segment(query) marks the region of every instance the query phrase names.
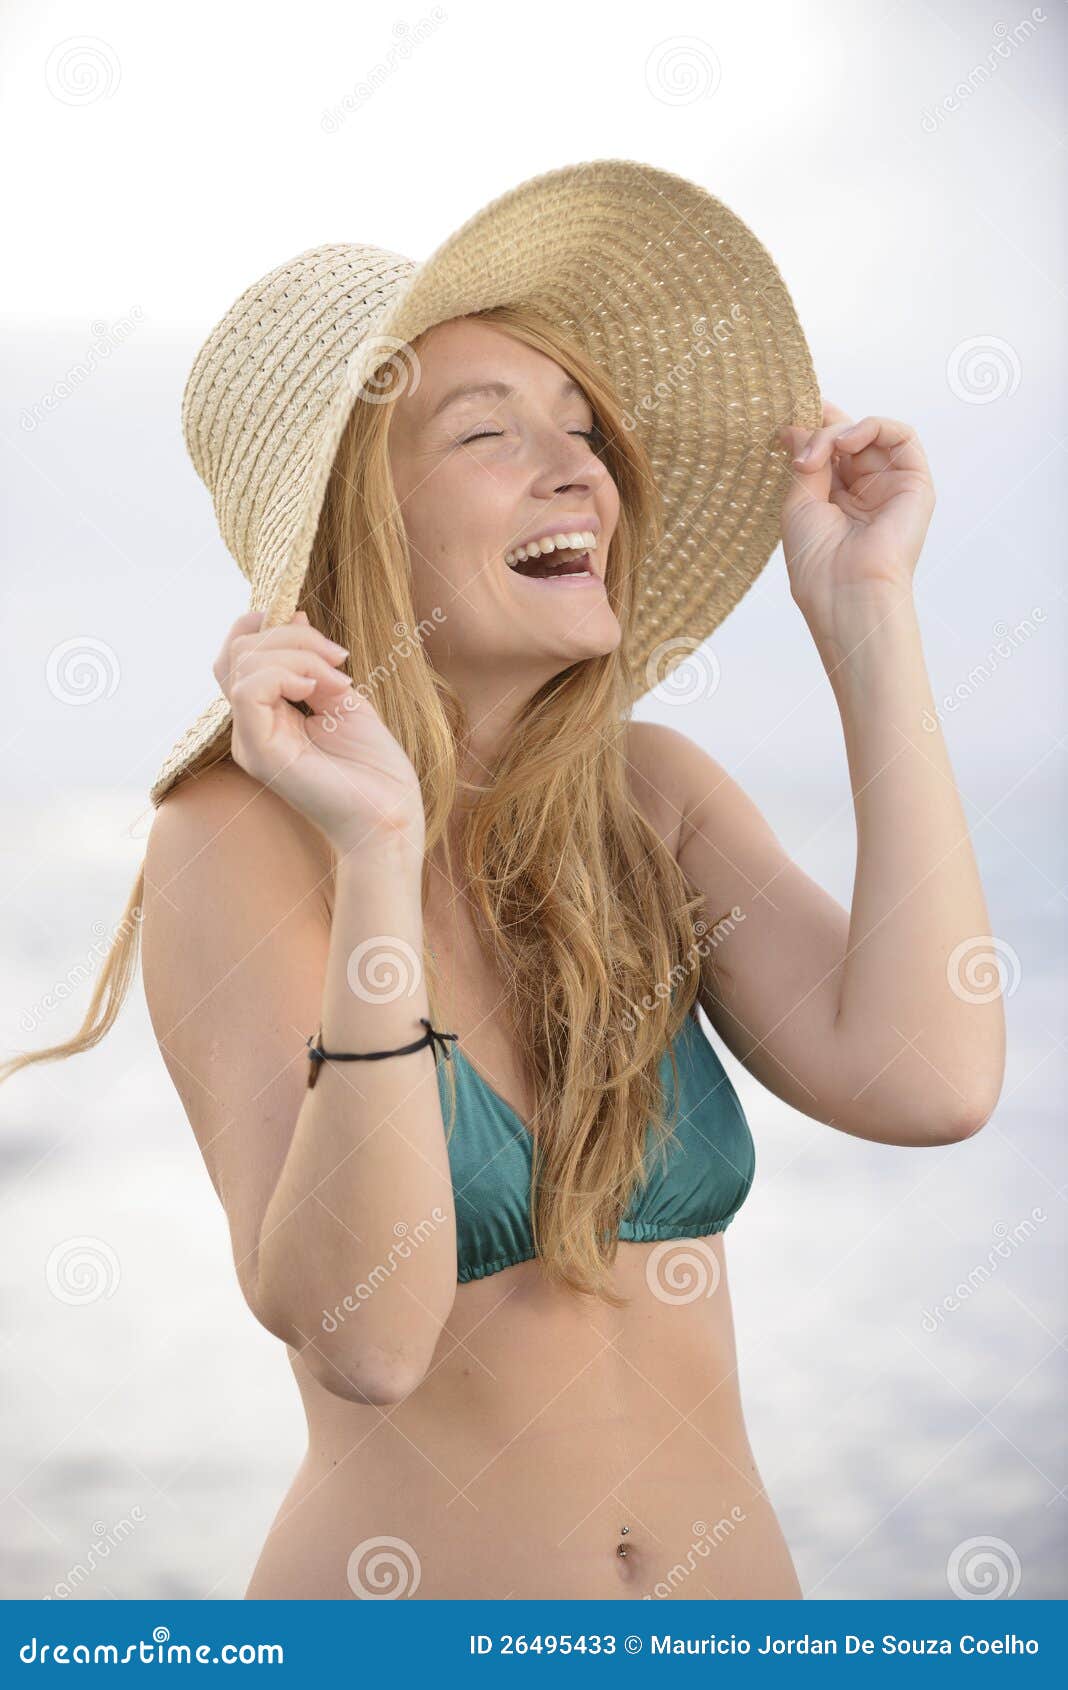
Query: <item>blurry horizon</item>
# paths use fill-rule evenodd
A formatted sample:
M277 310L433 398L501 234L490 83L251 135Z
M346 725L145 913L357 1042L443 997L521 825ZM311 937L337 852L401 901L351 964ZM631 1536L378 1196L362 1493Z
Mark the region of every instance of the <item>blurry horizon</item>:
M769 249L797 306L825 397L852 414L898 416L917 428L939 497L915 581L925 655L1006 978L1010 1065L995 1118L967 1143L912 1152L853 1139L786 1108L717 1045L758 1141L755 1189L727 1242L746 1428L808 1597L945 1597L951 1554L971 1538L1010 1546L1021 1598L1065 1596L1063 1454L1065 788L1064 773L1064 15L951 2L688 7L650 16L545 5L517 54L485 0L405 13L316 1L302 9L187 6L180 27L129 0L105 0L93 13L56 0L0 18L12 245L0 331L6 507L3 899L8 940L0 957L0 1053L56 1042L78 1028L144 852L151 783L175 742L217 690L210 663L249 595L181 441L181 393L197 349L240 292L285 258L326 241L368 242L422 260L487 201L533 175L581 159L635 157L699 182L745 220ZM239 1596L304 1449L304 1418L282 1345L254 1323L237 1286L224 1217L155 1042L138 974L116 1026L95 1050L14 1076L0 1090L0 1146L7 1255L0 1284L8 1483L0 1494L0 1597L59 1595L94 1544L135 1525L73 1593L84 1598ZM671 725L707 748L751 796L796 861L848 909L856 854L852 801L838 708L777 551L740 604L686 665L692 683L642 699L634 714ZM112 1294L84 1304L55 1296L48 1266L65 1241L102 1240L116 1263ZM583 99L517 122L512 85L559 88L560 41L582 72Z

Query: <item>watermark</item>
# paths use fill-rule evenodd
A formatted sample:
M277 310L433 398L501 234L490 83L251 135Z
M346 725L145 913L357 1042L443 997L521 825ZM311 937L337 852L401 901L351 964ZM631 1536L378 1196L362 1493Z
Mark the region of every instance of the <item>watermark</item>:
M349 1587L358 1598L375 1600L404 1598L413 1596L421 1580L421 1563L413 1546L404 1539L388 1536L377 1536L364 1540L353 1549L348 1559L346 1573Z
M964 940L955 947L947 959L947 981L954 995L963 1001L975 1004L985 1004L999 997L1011 997L1019 986L1022 975L1022 967L1018 953L1007 942L992 935L978 935Z
M77 1236L61 1242L50 1253L46 1264L45 1275L49 1290L59 1301L71 1305L82 1305L112 1298L119 1285L121 1273L118 1257L110 1245L97 1237Z
M1019 1557L1011 1545L1000 1537L989 1536L970 1538L957 1545L948 1556L946 1572L949 1589L958 1597L964 1599L994 1599L1012 1597L1020 1584L1022 1573Z
M658 1301L676 1305L688 1304L712 1296L720 1284L721 1270L718 1256L711 1246L698 1239L666 1240L649 1253L645 1268L646 1284Z
M389 403L418 390L422 377L421 363L418 355L409 343L398 337L383 334L366 337L346 362L345 379L349 390L357 401L369 404Z
M69 366L64 376L55 382L50 390L29 407L24 407L19 418L19 427L26 433L33 432L87 381L90 377L125 341L144 320L144 313L140 305L132 307L127 315L110 324L97 321L90 324L91 344L79 360Z
M963 81L957 83L952 93L946 96L932 108L923 108L920 125L926 134L935 133L948 117L959 111L969 98L988 83L1000 64L1011 56L1016 47L1029 41L1036 34L1035 25L1048 20L1042 8L1037 7L1012 28L1000 20L993 26L997 39L984 60L972 67Z
M93 1540L83 1558L73 1564L62 1579L56 1582L40 1600L65 1599L80 1594L81 1588L108 1559L114 1550L120 1547L147 1518L140 1506L135 1504L131 1509L129 1517L124 1516L110 1528L101 1521L95 1521L92 1528Z
M1042 1223L1048 1218L1040 1206L1035 1206L1029 1215L1010 1228L1007 1223L999 1222L992 1228L996 1241L987 1252L986 1259L972 1267L963 1281L958 1282L954 1289L932 1308L923 1310L921 1325L926 1332L936 1332L949 1314L958 1310L987 1284L998 1270L1000 1263L1010 1258L1014 1252L1033 1237Z
M743 1509L737 1504L730 1509L729 1516L722 1516L710 1526L704 1519L698 1519L691 1524L692 1540L684 1562L676 1562L664 1577L643 1595L642 1599L667 1599L697 1569L720 1544L730 1538L747 1517Z
M79 635L63 641L49 652L46 665L46 680L49 692L61 703L84 706L112 696L118 687L121 674L119 660L113 648L104 641L90 635Z
M431 1221L422 1221L412 1230L405 1221L395 1222L393 1230L398 1242L391 1246L385 1263L377 1264L363 1281L358 1282L333 1310L323 1309L321 1324L323 1330L330 1334L337 1332L349 1314L356 1313L404 1263L410 1260L416 1249L446 1221L447 1215L436 1206L431 1212Z
M404 996L411 997L418 991L423 979L423 963L421 957L410 943L400 936L376 935L364 939L350 952L346 966L347 983L354 996L367 1003L392 1003Z
M650 654L645 663L645 691L662 703L687 705L712 696L718 688L721 677L721 668L718 658L709 645L690 636L679 635L659 643Z
M435 6L412 26L402 18L393 23L394 42L387 51L383 60L378 61L337 103L324 109L320 118L320 128L327 134L335 134L347 119L365 107L379 87L411 57L413 50L434 33L447 18L448 14L442 6Z
M736 904L710 928L707 922L699 916L692 926L698 940L688 949L685 959L675 964L669 972L667 980L656 983L651 994L645 994L639 1003L629 1005L621 1023L625 1031L634 1032L645 1014L654 1010L658 1003L672 996L680 983L734 930L737 924L747 918Z
M432 625L440 626L447 618L447 612L436 605L428 617L422 618L411 632L402 620L393 625L396 642L381 661L335 705L320 715L319 721L325 733L333 733L340 724L342 713L357 710L361 701L370 703L373 690L395 677L400 663L408 660L421 646Z
M648 91L660 102L671 105L690 104L714 94L719 86L723 74L719 58L711 46L702 39L689 36L675 36L661 40L649 53L645 67L645 80Z
M622 412L622 423L625 431L630 432L678 388L690 389L699 360L709 358L714 352L713 342L722 345L729 341L735 329L750 320L748 314L740 303L734 302L726 316L719 317L711 324L706 316L698 317L690 326L692 338L685 353L668 368L652 390L639 398L633 409Z
M925 708L921 720L923 732L937 733L944 712L950 714L973 697L982 685L993 676L1000 664L1009 660L1036 632L1035 624L1043 624L1047 618L1043 607L1033 607L1029 617L1025 616L1010 628L1004 621L997 621L992 628L996 642L989 648L985 658L971 668L965 680L958 683L951 693L944 694L933 715Z
M284 1646L279 1643L239 1643L217 1641L191 1644L172 1642L169 1627L159 1625L153 1628L150 1640L131 1641L127 1632L121 1642L54 1642L33 1636L18 1649L21 1664L82 1665L115 1667L133 1662L140 1665L274 1664L284 1664Z
M89 948L86 959L73 965L63 980L59 981L33 1005L22 1012L19 1022L20 1030L29 1033L37 1029L45 1016L65 1001L92 977L93 967L107 955L115 941L143 919L141 906L136 906L128 917L123 917L115 927L109 929L99 920L92 923L93 932L101 934L100 940Z
M100 38L88 36L66 38L51 49L45 64L45 80L49 93L64 104L81 107L110 97L117 91L121 78L121 67L113 48Z
M1020 357L1009 343L995 336L977 336L958 343L949 353L946 369L947 383L954 396L969 404L987 404L1016 393L1021 377Z

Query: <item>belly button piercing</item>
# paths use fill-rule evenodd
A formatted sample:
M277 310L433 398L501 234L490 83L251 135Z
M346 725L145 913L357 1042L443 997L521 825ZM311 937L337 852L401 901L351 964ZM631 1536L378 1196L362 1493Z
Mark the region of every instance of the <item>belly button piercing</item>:
M617 1546L616 1554L621 1558L625 1558L628 1552L628 1546L620 1542ZM622 1536L628 1534L630 1530L629 1526L624 1525L620 1528Z

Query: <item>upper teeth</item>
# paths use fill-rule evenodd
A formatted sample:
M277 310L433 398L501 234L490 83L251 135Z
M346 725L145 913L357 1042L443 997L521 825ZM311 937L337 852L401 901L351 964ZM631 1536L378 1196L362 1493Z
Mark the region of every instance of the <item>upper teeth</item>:
M560 533L552 536L548 536L506 553L505 561L508 566L513 568L520 562L556 551L579 550L590 550L596 548L597 538L593 530L584 532Z

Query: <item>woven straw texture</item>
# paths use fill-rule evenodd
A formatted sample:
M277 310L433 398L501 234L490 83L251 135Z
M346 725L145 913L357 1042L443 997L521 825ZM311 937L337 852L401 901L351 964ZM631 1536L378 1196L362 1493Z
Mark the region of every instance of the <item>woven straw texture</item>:
M739 218L704 188L671 173L629 160L600 160L556 170L531 179L482 208L420 265L395 253L360 244L320 245L281 265L245 291L212 331L192 366L183 398L182 426L190 457L210 493L223 540L251 585L249 608L267 610L266 626L289 620L296 608L334 455L349 413L377 366L434 324L503 303L527 303L555 322L609 374L649 455L663 505L664 537L644 563L629 641L642 696L706 639L743 595L775 549L789 463L775 435L784 423L819 427L823 409L812 361L792 300L769 253ZM157 806L189 761L226 728L230 704L220 692L176 743L149 792Z

